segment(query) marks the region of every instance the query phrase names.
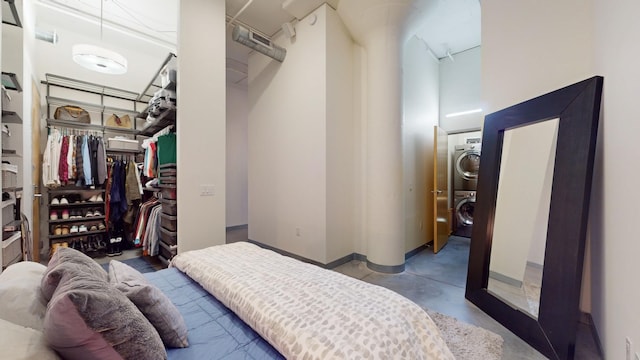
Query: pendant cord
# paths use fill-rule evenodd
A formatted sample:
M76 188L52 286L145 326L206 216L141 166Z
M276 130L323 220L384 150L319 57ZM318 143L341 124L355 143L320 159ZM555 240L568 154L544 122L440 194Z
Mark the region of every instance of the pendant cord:
M101 0L100 15L100 40L103 41L103 10L104 0Z

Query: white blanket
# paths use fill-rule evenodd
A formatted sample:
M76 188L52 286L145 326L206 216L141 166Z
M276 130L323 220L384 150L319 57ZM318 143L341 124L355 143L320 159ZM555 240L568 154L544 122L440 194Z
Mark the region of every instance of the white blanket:
M241 242L181 253L172 260L171 264L198 282L289 359L454 359L441 336L438 329L426 312L414 303L393 291L284 256L249 243Z

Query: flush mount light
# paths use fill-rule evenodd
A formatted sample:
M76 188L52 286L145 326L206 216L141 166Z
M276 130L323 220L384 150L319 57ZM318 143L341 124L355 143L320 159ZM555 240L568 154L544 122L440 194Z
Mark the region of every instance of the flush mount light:
M121 55L115 52L96 46L84 44L77 44L72 47L73 60L80 65L90 70L108 74L123 74L127 72L127 60Z

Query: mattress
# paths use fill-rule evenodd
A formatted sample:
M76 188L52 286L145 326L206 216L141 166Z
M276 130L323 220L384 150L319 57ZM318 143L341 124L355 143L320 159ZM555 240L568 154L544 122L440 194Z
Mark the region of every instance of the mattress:
M193 280L175 268L170 268L155 272L143 274L147 279L163 291L176 306L184 318L188 329L189 347L180 349L167 348L168 360L217 359L285 359L272 346L232 312Z

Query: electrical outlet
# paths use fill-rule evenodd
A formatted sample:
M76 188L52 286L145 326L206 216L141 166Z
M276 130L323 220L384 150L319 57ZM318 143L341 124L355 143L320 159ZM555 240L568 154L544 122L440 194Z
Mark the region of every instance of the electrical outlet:
M633 360L631 359L632 347L632 343L629 337L626 337L626 360Z

